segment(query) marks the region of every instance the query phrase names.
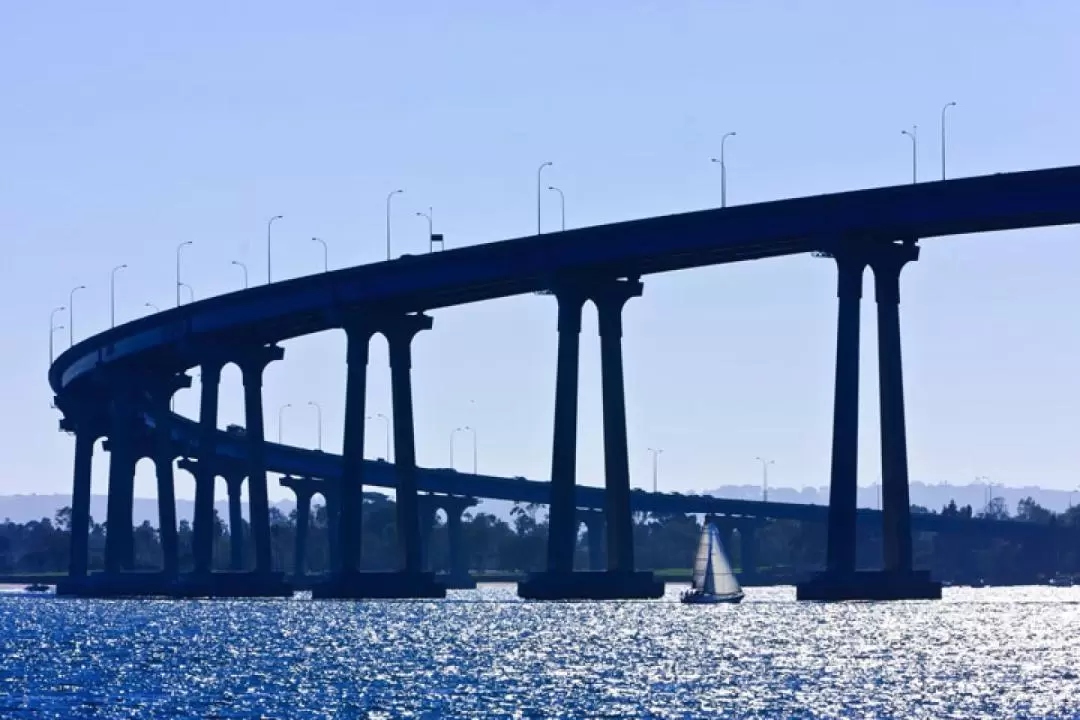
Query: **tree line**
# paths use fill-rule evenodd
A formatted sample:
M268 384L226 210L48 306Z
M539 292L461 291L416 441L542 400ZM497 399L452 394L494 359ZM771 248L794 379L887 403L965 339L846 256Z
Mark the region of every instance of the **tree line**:
M1024 539L916 532L913 538L914 562L942 581L965 582L981 579L991 583L1037 583L1059 574L1080 575L1080 506L1061 513L1052 513L1029 498L1020 502L1012 516L999 497L980 512L950 502L939 514L960 519L990 518L1037 524L1045 531ZM462 550L469 569L475 573L520 573L544 568L547 530L546 514L536 505L515 505L508 521L487 512L465 512L462 523ZM754 542L759 579L788 582L824 566L826 535L825 524L790 520L770 520L759 527L751 540L733 533L727 550L736 569L742 571L743 543ZM0 574L66 573L69 557L71 510L63 507L54 517L19 524L7 520L0 527ZM703 521L695 515L637 513L634 517L635 558L639 569L686 571L690 566ZM362 567L371 570L389 570L398 567L395 501L377 493L366 493L363 514ZM306 571L310 574L326 573L331 568L329 515L325 506L316 505L310 515ZM289 574L293 572L296 531L296 510L287 515L271 507L270 524L274 569ZM136 570L151 570L162 566L162 551L157 529L147 521L134 528ZM450 545L446 520L438 519L430 531L426 545L428 567L437 571L450 570ZM880 528L860 526L856 561L860 568L873 569L881 566L882 548ZM215 510L213 534L215 570L228 570L232 537L229 528ZM107 524L90 520L90 571L103 570ZM182 571L194 567L192 525L185 519L177 526ZM589 569L588 537L582 525L575 562L578 569ZM245 568L253 565L250 528L246 520L239 529L245 549ZM933 512L925 507L913 506L913 512Z

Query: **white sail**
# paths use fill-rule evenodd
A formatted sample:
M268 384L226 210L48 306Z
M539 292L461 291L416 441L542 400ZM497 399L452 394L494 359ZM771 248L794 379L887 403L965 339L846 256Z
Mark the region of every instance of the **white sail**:
M700 539L694 563L693 572L692 585L695 590L703 590L707 573L710 554L710 536L707 525L703 530Z
M721 596L735 594L741 592L741 588L728 561L726 554L720 541L718 530L715 526L709 524L709 540L707 544L709 552L707 565L710 572L705 584L707 592Z

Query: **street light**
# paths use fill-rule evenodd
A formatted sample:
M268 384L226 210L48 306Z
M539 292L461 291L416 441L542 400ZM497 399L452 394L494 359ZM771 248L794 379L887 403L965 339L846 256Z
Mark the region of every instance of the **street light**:
M386 259L389 261L391 258L391 200L395 195L404 193L404 189L398 189L390 192L387 197L386 204L386 247L387 255Z
M249 285L249 275L247 265L239 261L233 260L232 259L231 264L237 266L242 270L243 274L243 285L244 289L248 289Z
M941 154L942 180L946 180L946 127L945 123L946 115L946 110L950 107L954 107L958 104L954 100L944 105L941 112Z
M180 287L185 288L188 290L190 298L189 303L195 303L195 297L193 289L189 284L181 282L178 286L178 292Z
M390 451L391 444L390 421L388 417L381 413L379 413L374 416L367 416L366 420L371 420L380 419L384 421L385 425L386 448L385 453L385 459L387 462L391 462Z
M912 144L912 160L913 184L917 183L917 125L913 125L911 130L902 130L901 133L908 136L911 140Z
M180 292L180 288L182 284L180 279L181 255L182 249L187 246L193 245L193 241L186 241L179 244L176 249L176 270L175 274L176 288L176 306L179 307L181 303Z
M60 306L52 310L50 317L49 351L50 365L54 358L54 335L56 330L65 328L63 325L57 325L55 319L57 313L68 309L64 306Z
M652 454L652 479L653 493L657 493L658 489L658 462L659 456L664 451L661 449L647 448L648 452Z
M725 150L725 145L728 138L737 134L734 130L724 134L721 139L721 145L720 158L711 158L711 162L720 163L721 173L721 208L726 207L726 173Z
M267 284L270 284L272 280L271 265L271 231L274 220L284 219L282 215L275 215L269 219L267 226Z
M286 409L292 407L291 403L286 403L279 408L278 419L278 444L282 444L283 440L283 416Z
M117 271L128 268L127 264L121 264L121 265L114 267L111 272L110 283L110 295L111 327L115 327L115 280Z
M541 234L541 189L542 185L541 180L543 168L554 165L551 161L546 161L540 165L537 175L537 235Z
M763 478L763 502L768 502L768 466L774 464L774 460L767 460L761 457L754 458L762 464Z
M558 193L560 197L561 221L561 228L564 232L566 228L565 219L565 196L562 190L555 186L548 186L548 191L553 191Z
M307 405L314 407L317 413L317 424L318 442L317 447L320 452L323 448L322 439L323 435L322 430L322 410L320 405L313 401L308 401Z
M458 427L451 430L449 441L449 460L450 468L456 471L454 459L454 441L457 433L466 431L467 427Z
M312 241L318 243L322 245L323 252L324 268L324 272L328 272L328 250L327 243L323 239L316 237L312 237Z
M73 346L74 328L73 316L74 300L74 296L77 291L86 289L85 285L79 285L71 290L69 294L69 303L68 307L69 317L68 327L69 331L69 347Z
M152 303L148 302L146 302L143 306L150 309L154 312L160 312L160 308L156 305Z

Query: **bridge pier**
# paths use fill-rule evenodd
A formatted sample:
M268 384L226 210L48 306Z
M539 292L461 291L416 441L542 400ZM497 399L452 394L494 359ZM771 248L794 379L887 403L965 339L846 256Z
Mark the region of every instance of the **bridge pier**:
M462 520L464 512L477 504L476 499L463 497L449 496L443 496L443 508L447 515L447 526L450 560L450 572L448 577L440 579L446 587L452 589L471 589L476 587L476 582L469 573L468 561L465 552Z
M281 479L281 484L293 490L296 498L296 519L294 547L294 566L291 581L295 584L303 582L305 578L308 553L309 531L312 499L314 492L307 479L286 477Z
M605 569L605 555L606 533L604 513L600 511L586 510L578 510L579 521L586 526L586 539L588 559L588 570L592 572L599 572Z
M245 428L248 445L248 457L249 501L252 531L255 553L255 573L269 577L272 573L271 541L269 522L269 506L265 460L265 447L262 390L263 373L267 365L283 357L283 349L278 346L268 345L244 351L236 361L242 371L245 405Z
M217 429L220 379L223 366L222 358L215 357L202 361L200 368L200 410L198 444L200 460L195 465L195 498L193 524L193 551L196 575L209 575L212 570L212 533L214 498L216 477L216 450L214 446Z
M833 447L826 571L797 586L797 598L807 600L837 600L940 599L941 585L930 580L928 572L915 572L912 565L910 504L909 499L899 316L899 277L904 265L918 259L919 247L913 243L903 242L841 249L833 254L837 261L839 306ZM874 272L877 308L884 527L884 571L860 572L855 571L857 434L859 342L858 333L862 272L868 264Z
M238 472L226 474L225 479L227 488L229 517L230 551L230 558L229 567L231 572L241 572L245 566L245 537L242 513L242 490L245 474Z
M179 577L179 554L175 494L174 462L177 456L169 427L156 427L154 431L153 448L153 458L156 473L159 522L159 534L163 557L163 574L173 583ZM173 375L165 380L153 382L150 392L152 407L157 418L167 416L172 398L179 389L191 387L191 378L185 373Z
M528 599L624 599L661 597L665 587L648 572L635 572L628 461L622 354L622 310L628 300L642 294L642 283L635 278L628 280L606 280L585 285L573 284L555 291L559 306L559 342L556 388L555 428L553 450L548 562L546 572L533 574L518 586L518 596ZM597 308L601 350L605 476L605 504L608 571L573 573L573 556L576 545L577 523L575 508L575 485L577 398L581 309L586 298L591 299Z
M110 454L107 506L105 557L106 574L115 575L133 566L133 539L132 516L134 471L137 460L135 456L134 421L134 402L132 389L123 384L114 393L110 416L110 428L106 446Z
M341 522L340 529L331 533L341 539L336 545L356 550L351 555L352 568L345 567L328 581L313 588L313 599L351 598L436 598L445 596L445 587L436 583L433 573L423 571L419 505L416 477L415 444L411 386L411 343L417 333L432 328L432 318L422 314L401 314L372 318L360 326L345 327L349 340L349 369L347 393L345 453L354 453L347 461L344 480L350 497L350 522ZM395 458L397 528L401 565L401 571L385 573L357 572L360 555L359 532L362 509L362 447L368 342L375 331L381 332L387 340L390 360Z

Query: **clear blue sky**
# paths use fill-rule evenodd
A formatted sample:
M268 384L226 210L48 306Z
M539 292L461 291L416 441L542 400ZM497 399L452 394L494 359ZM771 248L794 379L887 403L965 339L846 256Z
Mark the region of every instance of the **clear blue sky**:
M424 251L426 223L414 213L431 205L449 247L488 242L534 232L536 167L550 159L546 180L565 189L568 224L575 227L718 205L720 178L710 159L728 129L729 201L733 204L907 182L912 148L900 130L918 123L921 178L934 179L940 170L939 112L950 101L949 173L970 175L1080 163L1077 81L1080 4L1064 1L1032 3L832 3L608 2L302 3L5 3L0 11L0 225L4 348L3 493L69 491L73 441L57 431L46 378L48 313L82 283L75 310L77 339L108 327L110 269L118 263L117 312L121 320L174 301L174 248L190 239L182 273L199 298L231 290L241 281L234 259L248 263L253 282L265 279L265 222L280 212L274 239L275 275L298 276L321 270L321 252L311 236L326 238L334 267L375 261L384 253L384 200L389 189L406 189L395 201L393 241L398 252ZM649 483L649 447L662 447L661 485L684 490L758 480L757 454L775 459L773 483L795 487L828 483L835 320L834 269L829 261L800 257L651 277L625 314L625 355L632 481ZM998 483L1066 489L1080 485L1080 324L1080 227L928 240L921 260L905 272L902 301L911 477L962 483L983 474ZM436 326L415 343L414 374L418 461L446 466L450 430L465 423L478 427L481 471L543 478L549 471L554 382L555 308L552 299L531 296L435 312ZM323 404L326 449L340 450L345 365L343 337L330 333L287 343L286 360L267 371L267 436L276 437L278 408L286 402L285 440L315 445L313 400ZM583 336L579 478L593 485L602 481L598 346L591 308ZM873 304L869 282L865 307L861 484L879 479ZM390 412L385 345L379 340L370 366L369 413ZM243 421L238 370L228 370L222 392L222 423ZM177 397L178 411L197 414L197 384ZM557 197L544 193L544 225L558 225ZM97 453L94 492L106 488L107 453ZM383 429L369 425L368 456L382 454ZM153 496L149 463L143 463L136 492ZM469 442L458 435L458 467L471 466ZM177 494L191 497L194 483L181 472Z

